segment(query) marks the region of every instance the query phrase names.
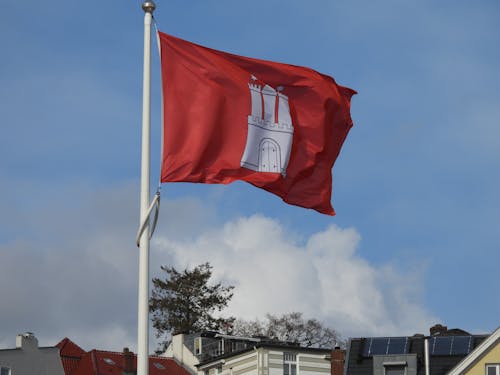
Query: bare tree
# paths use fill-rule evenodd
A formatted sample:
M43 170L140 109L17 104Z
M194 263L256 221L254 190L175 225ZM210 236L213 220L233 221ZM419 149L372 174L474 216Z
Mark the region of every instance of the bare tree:
M326 326L316 319L307 319L303 318L303 314L299 312L293 312L279 316L271 314L266 315L265 321L256 320L248 321L240 319L236 319L232 326L232 334L244 336L265 336L276 340L296 343L306 347L333 348L336 346L344 346L345 342L342 339L340 334L332 328Z

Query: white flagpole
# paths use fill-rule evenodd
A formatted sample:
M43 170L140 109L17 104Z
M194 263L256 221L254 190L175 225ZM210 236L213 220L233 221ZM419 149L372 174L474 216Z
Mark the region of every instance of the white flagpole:
M143 86L142 127L142 146L141 169L140 212L140 222L143 223L147 218L149 202L150 176L150 88L151 42L151 28L152 14L155 8L155 3L152 1L144 1L141 8L145 11L144 22L144 53ZM149 293L149 238L150 234L149 225L146 225L139 242L139 275L138 298L138 344L137 367L137 375L148 375L149 369Z

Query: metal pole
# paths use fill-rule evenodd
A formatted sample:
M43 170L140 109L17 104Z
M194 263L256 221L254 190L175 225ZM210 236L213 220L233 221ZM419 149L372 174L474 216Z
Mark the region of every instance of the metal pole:
M424 351L425 369L425 375L430 375L430 369L429 350L429 339L426 337L424 341Z
M144 22L144 53L143 86L142 127L142 146L141 169L140 212L140 221L142 224L146 219L149 204L150 174L150 94L151 27L152 15L155 8L154 1L144 1L141 8L145 11ZM139 246L139 275L138 298L138 344L137 367L137 375L148 375L149 371L148 361L149 353L149 239L150 230L147 224L141 236Z

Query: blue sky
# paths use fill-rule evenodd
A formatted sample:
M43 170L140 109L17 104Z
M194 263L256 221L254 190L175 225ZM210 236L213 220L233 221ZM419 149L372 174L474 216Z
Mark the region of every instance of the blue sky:
M500 71L500 5L494 1L403 2L399 1L202 1L158 0L155 14L160 30L213 48L244 55L311 67L358 91L352 102L353 127L333 170L333 204L338 214L334 218L282 203L280 199L243 183L221 186L177 184L163 185L160 224L152 244L151 271L156 276L162 263L183 267L210 261L214 266L214 278L236 285L235 296L227 312L248 319L263 317L266 312L277 313L299 310L336 328L343 336L424 334L435 322L475 333L492 332L499 324L500 302L496 296L498 290L500 183ZM56 0L51 2L4 2L0 16L0 117L3 131L0 140L0 347L13 347L15 333L33 331L43 345L52 345L67 336L87 349L136 347L137 251L133 242L138 224L142 74L143 13L138 2ZM153 48L153 186L158 178L160 105L158 54Z

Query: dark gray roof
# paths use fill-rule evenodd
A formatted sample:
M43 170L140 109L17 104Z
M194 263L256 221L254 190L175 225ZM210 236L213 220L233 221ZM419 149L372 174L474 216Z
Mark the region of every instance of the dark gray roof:
M244 347L238 350L233 350L224 354L220 355L207 357L203 357L199 358L200 362L196 367L199 367L228 358L233 356L242 354L253 350L257 348L261 348L276 349L286 351L292 351L304 353L329 354L331 353L331 349L316 348L310 347L303 347L295 343L289 343L277 341L248 341ZM240 341L245 341L243 340L237 340Z
M346 375L373 375L373 355L410 354L416 354L417 358L417 375L424 375L425 371L424 364L424 342L426 338L429 339L430 363L430 373L433 375L444 375L455 366L469 353L481 343L488 335L465 335L461 334L455 336L448 334L444 336L432 336L426 337L422 335L417 335L409 337L403 337L353 338L349 340L345 365Z

